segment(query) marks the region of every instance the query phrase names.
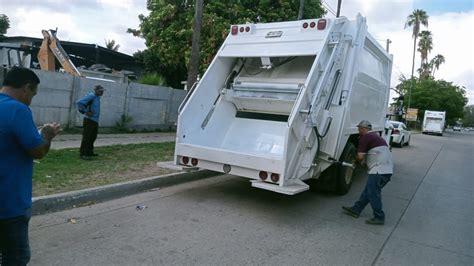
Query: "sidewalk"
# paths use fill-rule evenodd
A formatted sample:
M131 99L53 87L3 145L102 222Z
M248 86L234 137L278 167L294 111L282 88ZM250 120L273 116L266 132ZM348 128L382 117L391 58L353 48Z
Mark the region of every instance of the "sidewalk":
M154 133L146 133L124 134L99 134L96 141L95 140L94 146L104 146L122 144L130 144L149 143L170 142L175 141L176 134L173 132L166 132L164 133L156 132ZM52 140L51 149L79 148L80 146L82 136L81 134L65 135L59 135Z

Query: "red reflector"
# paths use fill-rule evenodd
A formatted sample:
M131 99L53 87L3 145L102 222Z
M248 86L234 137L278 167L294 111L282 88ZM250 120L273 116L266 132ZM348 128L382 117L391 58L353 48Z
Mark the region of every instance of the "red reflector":
M189 157L182 157L182 163L186 165L189 163Z
M233 35L237 35L238 31L238 26L232 26L231 30L231 34Z
M248 25L245 29L246 32L249 32L250 31L250 27Z
M260 171L259 174L260 179L263 180L263 181L267 179L268 175L268 173L264 171Z
M194 158L192 158L191 163L193 166L197 166L198 163L198 159Z
M324 30L326 28L327 20L325 19L320 19L319 21L318 19L317 28L319 30Z
M244 32L245 28L244 30L244 27L240 27L239 31L242 32Z
M305 30L308 26L308 23L306 22L304 23L303 24L303 28L305 28Z
M279 174L273 173L271 175L271 180L274 182L278 182L280 177Z
M316 24L315 22L311 22L310 25L311 28L313 28L317 25Z

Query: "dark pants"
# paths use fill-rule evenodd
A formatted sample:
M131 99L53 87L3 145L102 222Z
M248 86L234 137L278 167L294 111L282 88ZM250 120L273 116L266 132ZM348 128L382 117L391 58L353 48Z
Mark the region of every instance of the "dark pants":
M30 250L28 232L29 222L31 215L31 210L28 210L25 215L6 219L0 219L0 265L4 266L7 265L26 265L30 260L31 255Z
M366 185L364 190L360 196L359 200L356 202L352 208L356 213L361 213L368 203L372 206L373 212L374 217L383 220L385 219L385 215L382 209L382 205L381 192L382 188L390 181L391 174L369 174Z
M92 156L93 154L93 149L94 149L93 145L97 137L98 129L98 123L94 121L87 118L84 118L83 123L83 128L82 139L80 149L80 156Z

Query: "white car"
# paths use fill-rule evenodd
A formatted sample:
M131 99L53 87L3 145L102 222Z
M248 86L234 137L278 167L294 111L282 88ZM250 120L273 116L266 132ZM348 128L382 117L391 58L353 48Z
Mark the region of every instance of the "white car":
M411 134L404 123L403 122L395 121L390 121L394 128L393 128L391 136L391 141L390 141L392 146L395 145L401 148L405 145L409 145L410 144Z
M459 131L460 133L461 129L461 126L456 125L454 126L453 127L453 131Z

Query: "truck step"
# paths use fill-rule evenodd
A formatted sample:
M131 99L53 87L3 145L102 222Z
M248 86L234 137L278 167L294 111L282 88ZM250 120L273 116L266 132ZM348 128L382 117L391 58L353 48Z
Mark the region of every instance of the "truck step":
M275 184L268 183L258 180L252 180L251 182L253 187L255 187L263 189L280 193L288 195L294 195L301 192L308 190L309 190L309 185L300 180L295 180L293 184L286 185L283 187L281 187Z

